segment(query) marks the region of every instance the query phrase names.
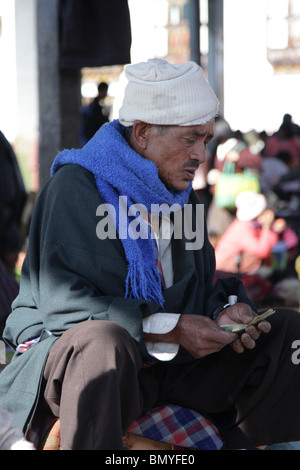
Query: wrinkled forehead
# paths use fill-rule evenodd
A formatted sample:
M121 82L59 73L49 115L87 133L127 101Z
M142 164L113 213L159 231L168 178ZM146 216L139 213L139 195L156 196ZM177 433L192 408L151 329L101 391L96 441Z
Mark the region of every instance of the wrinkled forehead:
M214 137L214 126L215 120L211 118L211 120L204 124L194 125L188 126L172 125L168 125L160 126L156 125L157 132L162 135L166 134L170 132L179 136L188 136L196 138L200 138L204 137L210 140Z

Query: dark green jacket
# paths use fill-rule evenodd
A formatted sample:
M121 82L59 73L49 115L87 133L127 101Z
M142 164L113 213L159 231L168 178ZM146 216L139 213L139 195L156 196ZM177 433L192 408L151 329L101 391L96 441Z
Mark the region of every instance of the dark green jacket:
M116 322L128 330L137 343L144 360L149 359L143 340L142 318L162 310L159 305L148 301L124 298L127 265L122 244L119 239L100 240L95 233L99 218L96 214L96 208L103 202L96 189L94 178L90 172L77 165L66 165L59 170L41 192L32 218L28 252L23 267L19 294L13 305L13 310L9 317L4 334L5 340L14 347L18 344L41 335L44 339L22 354L17 353L11 362L0 375L0 406L14 413L15 425L27 430L34 413L44 366L52 344L67 329L85 320L110 320ZM214 287L213 282L215 265L213 248L209 244L206 233L203 249L185 251L185 240L172 240L174 285L164 292L166 312L189 313L212 316L216 310L227 302L227 295L236 293L240 301L249 303L242 284L234 278L227 279ZM191 360L186 351L181 350L173 362ZM190 198L194 205L199 202L193 191Z

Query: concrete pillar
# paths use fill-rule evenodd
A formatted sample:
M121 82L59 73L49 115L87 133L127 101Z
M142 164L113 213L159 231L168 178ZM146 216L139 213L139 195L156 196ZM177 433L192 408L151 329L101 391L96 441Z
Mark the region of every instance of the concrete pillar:
M208 65L208 79L220 102L220 108L219 115L223 117L224 111L224 74L223 33L223 0L209 0L209 42Z
M59 0L37 0L37 35L38 39L39 103L39 177L40 187L44 186L50 176L50 167L57 153L64 148L79 147L80 93L81 74L79 70L61 70L59 64Z
M50 167L54 157L61 146L61 127L59 81L58 65L59 61L58 13L58 8L59 0L37 0L37 23L38 63L39 107L39 174L40 188L46 183L50 175Z
M195 62L200 65L201 61L200 44L200 9L199 0L190 0L189 9L190 33L190 40L191 60Z
M80 119L81 95L81 70L74 69L70 70L64 69L59 69L60 89L60 105L61 127L61 148L78 148L80 145L79 133Z

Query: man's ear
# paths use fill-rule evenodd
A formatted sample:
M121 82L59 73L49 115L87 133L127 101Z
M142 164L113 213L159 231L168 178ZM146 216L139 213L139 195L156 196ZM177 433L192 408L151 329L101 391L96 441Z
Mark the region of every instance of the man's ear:
M132 138L132 144L139 152L147 149L150 129L152 126L149 124L142 121L135 121L133 125Z

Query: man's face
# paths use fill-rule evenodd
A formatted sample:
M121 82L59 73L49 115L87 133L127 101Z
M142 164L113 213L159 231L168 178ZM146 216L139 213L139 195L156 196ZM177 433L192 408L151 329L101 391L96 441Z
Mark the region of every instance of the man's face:
M148 138L148 144L143 156L154 162L158 168L159 177L168 188L173 188L177 190L186 190L193 179L196 171L200 164L204 162L206 158L206 148L213 136L214 126L214 120L212 120L203 125L191 126L165 126L162 131L160 127L156 126L151 126Z

